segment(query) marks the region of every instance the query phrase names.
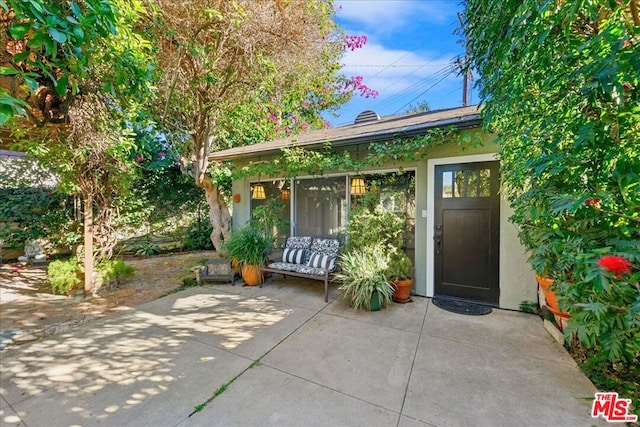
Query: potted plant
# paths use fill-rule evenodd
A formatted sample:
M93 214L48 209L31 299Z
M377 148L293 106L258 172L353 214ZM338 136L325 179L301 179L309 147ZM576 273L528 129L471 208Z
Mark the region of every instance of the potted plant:
M351 251L341 256L340 262L341 272L336 275L336 279L342 282L340 288L343 292L343 297L354 309L364 309L372 311L376 311L389 305L393 294L393 288L387 279L386 272L388 265L388 256L380 245L366 247L356 251Z
M534 276L544 296L545 304L547 308L555 318L556 323L562 332L564 330L567 324L567 320L569 317L569 313L560 310L558 300L554 290L554 280L546 277L542 277L537 274Z
M407 255L401 249L396 249L391 255L386 273L388 279L394 288L393 301L399 303L405 303L411 300L410 293L413 286L413 266L411 261Z
M236 259L241 265L241 273L245 284L252 286L258 285L261 281L260 274L260 266L263 264L271 250L271 241L267 238L256 228L249 225L233 233L228 241L225 243L227 252L232 259Z

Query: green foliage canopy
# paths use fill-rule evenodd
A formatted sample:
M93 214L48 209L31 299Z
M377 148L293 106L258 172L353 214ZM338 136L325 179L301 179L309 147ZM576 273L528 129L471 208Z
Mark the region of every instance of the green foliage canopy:
M640 262L640 22L637 0L598 2L583 0L558 1L554 0L467 0L464 27L474 66L480 74L480 92L484 105L485 126L497 133L501 146L503 182L514 209L513 221L519 226L521 240L530 251L532 264L537 272L555 278L561 304L572 314L568 338L575 334L591 351L595 360L636 361L640 353L640 290L637 273L627 277L603 274L596 260L609 253L624 257L637 269Z

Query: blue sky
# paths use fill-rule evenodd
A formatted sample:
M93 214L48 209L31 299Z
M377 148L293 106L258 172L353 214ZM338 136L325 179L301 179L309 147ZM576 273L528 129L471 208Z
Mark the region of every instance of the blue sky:
M463 79L454 70L454 58L464 56L464 47L460 42L461 36L452 34L459 25L457 13L464 11L460 0L335 0L338 22L350 35L367 35L368 41L363 48L347 52L343 59L343 73L347 76L363 76L365 84L380 93L374 100L356 96L339 110L340 117L328 119L335 126L353 122L357 114L365 110L372 110L383 116L403 113L410 106L426 101L432 110L461 106ZM477 93L473 91L470 97L470 105L478 102Z

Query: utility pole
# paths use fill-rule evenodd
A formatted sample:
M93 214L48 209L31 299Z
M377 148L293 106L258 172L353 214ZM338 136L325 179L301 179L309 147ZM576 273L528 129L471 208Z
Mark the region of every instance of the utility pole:
M468 45L465 40L465 54L464 65L458 57L457 62L461 70L466 70L463 75L463 83L462 106L468 106L469 99L469 83L472 78L471 70L469 65L470 61L470 57L469 52ZM460 13L456 13L458 18L462 29L464 28L462 16Z

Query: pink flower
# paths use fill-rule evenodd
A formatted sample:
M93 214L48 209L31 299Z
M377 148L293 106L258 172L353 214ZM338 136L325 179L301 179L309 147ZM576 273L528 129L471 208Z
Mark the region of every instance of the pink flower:
M623 257L615 255L609 255L601 257L598 261L597 264L615 275L619 279L623 273L627 274L631 272L631 265L630 261Z
M139 163L143 162L144 158L142 155L138 155L136 158L136 161Z
M162 151L158 152L158 155L161 160L164 160L166 156L166 152Z
M346 48L350 49L352 51L356 49L361 48L367 43L367 36L363 35L357 35L359 36L351 35L347 35L344 40Z

